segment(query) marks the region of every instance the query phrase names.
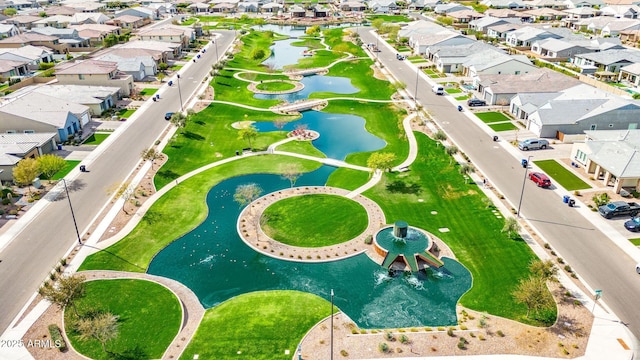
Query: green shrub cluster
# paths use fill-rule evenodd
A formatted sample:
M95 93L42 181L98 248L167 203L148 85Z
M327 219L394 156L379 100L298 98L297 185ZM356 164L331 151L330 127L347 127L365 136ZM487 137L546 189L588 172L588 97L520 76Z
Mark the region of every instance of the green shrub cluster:
M60 331L59 327L55 324L52 324L48 326L48 329L52 340L60 352L63 352L67 350L67 346L65 341Z

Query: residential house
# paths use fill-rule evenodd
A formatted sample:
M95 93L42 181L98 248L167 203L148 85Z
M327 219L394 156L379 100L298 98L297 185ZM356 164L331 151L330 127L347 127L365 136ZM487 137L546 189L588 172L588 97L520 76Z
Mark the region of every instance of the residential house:
M278 13L283 11L284 10L284 6L285 5L274 2L269 2L271 3L264 4L261 8L263 12L270 13ZM215 6L220 5L231 5L229 4L218 4ZM363 7L365 5L361 3Z
M580 54L574 57L574 64L580 68L582 73L589 74L593 74L598 71L602 71L612 73L618 73L620 69L625 66L640 62L640 54L637 50L627 49L621 50L615 49L604 51Z
M0 133L56 133L55 140L59 142L63 142L80 135L83 124L89 123L90 115L89 107L72 102L67 102L58 98L32 92L19 97L5 97L5 101L0 107Z
M156 69L158 64L168 62L168 54L160 50L137 48L128 48L122 47L123 43L112 47L106 48L98 51L93 54L94 59L99 60L103 56L108 55L112 55L115 57L125 58L148 57L152 59L156 64L153 68L145 69L145 72L150 73Z
M638 24L640 24L640 20L626 19L619 19L606 16L598 16L594 17L581 19L572 24L572 28L575 30L584 31L588 31L605 36L613 36L618 35L620 31L637 29Z
M620 40L616 38L603 38L587 39L583 37L572 37L574 38L550 39L546 39L534 42L531 48L533 52L538 54L542 57L549 58L569 58L581 54L611 50L623 50L626 48L620 44Z
M29 45L45 47L52 50L55 54L67 53L68 45L60 42L58 37L32 32L24 33L0 40L0 48L17 48Z
M20 31L17 26L16 26L12 24L0 24L0 39L2 39L6 38L20 34Z
M2 82L13 77L18 76L24 76L29 73L28 62L24 60L4 60L0 59L0 77Z
M481 4L494 9L501 9L522 10L527 9L529 6L526 1L520 0L482 0Z
M83 38L78 35L78 30L70 28L59 28L46 27L42 28L33 28L31 32L43 35L58 37L60 44L66 44L69 48L73 48L88 47L90 43L89 39Z
M123 29L134 30L143 27L145 24L144 18L138 16L128 15L121 15L123 16L106 21L104 24L117 26Z
M97 60L104 61L116 62L118 70L121 72L132 76L134 81L141 81L147 77L155 76L157 72L157 65L152 56L137 56L133 57L129 56L122 56L111 53L101 56L93 58Z
M43 10L47 16L63 15L70 16L71 16L77 13L77 10L73 8L65 6L56 5L54 6L48 6L43 9Z
M530 94L542 94L549 93L555 95L559 91L580 84L579 80L573 78L546 68L538 68L527 73L515 74L480 74L474 80L474 85L478 89L479 97L485 100L488 104L507 105L511 103L511 112L516 118L525 119L532 110L530 102L514 103L516 96L524 97ZM541 101L537 95L533 100ZM543 102L540 102L535 105L541 105ZM544 102L548 99L543 97Z
M635 87L640 87L640 63L633 63L635 64L628 65L620 68L620 71L618 77L618 81L629 85Z
M56 28L61 28L59 29L67 28L72 22L73 17L64 15L53 15L55 16L41 18L41 19L32 23L32 29L49 27Z
M122 30L120 27L112 25L100 24L84 24L80 25L70 25L70 28L74 29L78 31L78 35L82 38L88 39L91 46L97 47L102 45L105 38L110 35L119 36Z
M3 23L8 24L12 24L18 27L22 31L28 30L32 28L34 22L41 20L42 18L38 16L28 15L17 15L10 18L3 20Z
M90 85L116 87L120 88L120 97L128 97L131 93L133 89L133 76L118 71L116 62L111 62L95 60L85 60L60 64L56 68L55 76L60 84Z
M481 32L486 34L488 30L488 27L497 25L506 24L519 24L520 20L516 18L499 18L491 16L486 16L481 18L473 20L469 22L469 29L474 31Z
M73 8L77 12L101 12L106 10L106 2L96 2L89 0L64 0L59 2L65 6ZM126 3L128 1L121 1Z
M468 76L475 78L481 75L490 74L507 74L520 75L535 71L538 68L524 55L508 55L493 49L488 49L480 53L472 54L462 65L464 69L464 73Z
M582 133L587 130L623 130L637 127L640 116L640 106L637 102L620 97L586 84L579 85L560 91L553 97L528 114L525 121L526 128L540 137L553 138L564 136L559 134L573 135Z
M637 19L640 12L640 8L636 5L614 5L610 4L603 7L600 11L602 16L606 16L618 18Z
M549 29L543 29L535 27L527 26L508 33L506 36L506 41L507 45L514 47L521 47L530 48L533 43L540 40L550 38L554 38L559 39L563 37L563 36L557 34Z
M459 24L465 24L477 19L484 17L484 15L475 11L476 10L470 10L466 9L464 10L460 10L456 11L448 12L446 16L453 19L454 23Z
M593 178L597 179L607 186L612 186L615 193L620 193L622 189L628 188L628 192L640 191L640 129L628 129L624 130L585 130L585 142L574 143L571 154L571 159L583 165L587 174L593 174Z
M161 28L150 28L141 30L137 33L139 40L144 41L155 41L176 43L181 45L183 49L184 48L188 47L189 43L195 35L188 29L182 28L166 27Z
M506 23L504 24L496 25L492 25L487 27L487 37L489 38L496 39L505 40L507 35L508 34L523 27L523 25L517 24Z
M105 22L109 20L109 17L99 12L83 12L79 13L76 13L72 16L72 20L71 24L105 24Z
M28 45L20 48L0 48L0 63L2 63L4 68L7 69L8 61L15 65L17 62L21 64L11 76L27 76L30 70L35 70L39 68L40 63L51 63L54 61L52 52L41 47ZM3 75L6 79L8 77Z
M259 3L256 1L240 1L237 6L238 12L249 13L257 13L259 10Z
M567 9L568 6L565 0L535 0L531 2L531 7L534 8L547 8L561 10Z
M640 29L635 29L633 30L621 30L619 34L619 39L620 37L621 42L634 44L640 41Z
M520 18L520 12L509 9L497 9L489 8L491 9L487 9L484 13L487 17L504 18Z
M461 5L457 3L444 3L436 5L434 9L434 12L439 15L445 15L449 13L454 11L467 10L472 10L472 8Z
M298 5L294 5L290 7L289 8L289 12L291 17L294 18L304 18L306 15L306 10L302 7Z
M395 13L399 11L399 7L394 0L371 0L367 3L370 10L377 14L384 14Z
M605 6L605 2L601 0L565 0L565 4L566 3L568 8L578 8L582 7L601 8Z
M313 12L313 16L316 18L322 18L330 16L331 11L329 7L326 5L322 4L318 4L314 6L313 6L312 10Z
M147 41L135 40L122 44L115 45L121 49L138 49L149 50L163 53L163 57L167 59L179 59L182 55L182 45L178 43L167 42L159 41ZM168 61L162 61L166 63Z
M218 13L234 13L236 10L236 5L231 3L219 3L214 5L211 8L211 12ZM280 9L283 9L285 5L277 4L280 5ZM276 3L271 3L267 5L275 4ZM303 10L305 9L299 8Z
M114 107L119 97L118 95L120 90L118 87L74 85L55 85L34 86L33 89L28 89L29 93L31 91L41 94L60 99L71 103L75 103L83 105L89 108L90 115L95 116L100 116L106 111Z
M56 148L56 133L51 132L47 133L14 133L6 133L0 134L0 181L13 181L13 168L18 162L26 158L36 158L43 155L52 153Z
M438 71L444 73L462 73L464 69L462 64L475 54L490 50L494 52L498 50L492 46L480 41L474 41L466 43L455 45L434 46L430 47L432 61L435 65Z
M176 14L177 12L177 8L175 4L168 2L159 2L155 3L151 3L144 5L148 8L156 10L160 15L171 14Z
M602 28L599 34L604 37L619 36L620 32L623 31L636 30L640 30L640 20L629 20L617 19L617 21L609 23Z
M210 10L210 5L206 3L193 3L187 6L187 8L192 12L197 14L208 13Z
M159 14L157 10L143 7L135 7L133 8L129 8L117 11L114 15L114 19L122 16L129 15L135 16L143 18L143 21L145 25L150 23L154 20L159 19Z
M468 37L446 29L443 29L436 33L428 34L418 34L412 35L409 39L409 44L417 54L423 55L425 54L431 59L436 50L432 48L450 45L458 45L476 42L475 38Z
M550 8L535 8L537 9L532 9L524 11L523 14L529 15L531 19L541 21L547 21L560 20L568 15L562 11Z

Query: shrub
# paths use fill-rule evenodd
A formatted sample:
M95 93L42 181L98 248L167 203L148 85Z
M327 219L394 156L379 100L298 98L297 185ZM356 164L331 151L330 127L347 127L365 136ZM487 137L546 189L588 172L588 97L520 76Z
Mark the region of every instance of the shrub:
M408 337L404 334L400 336L399 341L404 344L408 343L409 341Z
M565 265L564 268L564 270L568 272L569 273L573 272L572 271L571 267L569 265Z
M56 324L52 324L48 326L48 328L49 332L52 340L53 340L54 344L58 349L61 353L67 350L67 346L65 341L62 335L61 334L60 330Z
M449 328L447 331L447 335L453 337L454 335L454 333L453 328Z
M387 353L389 351L389 347L388 344L383 342L384 343L380 343L378 347L379 351L383 353Z
M373 239L372 235L367 235L365 239L364 240L365 244L372 244Z
M457 347L460 349L466 349L466 346L467 342L465 338L461 337L458 342Z
M499 330L496 332L498 336L503 337L505 336L504 333L500 330Z
M391 332L387 331L384 336L386 340L391 341L395 340L395 338L393 334Z
M2 199L2 203L3 205L7 205L11 203L11 200L7 198L3 198L5 199Z
M546 249L551 249L551 246L547 243L545 243L544 246Z
M344 357L348 357L349 355L349 353L345 350L344 349L340 351L340 354Z

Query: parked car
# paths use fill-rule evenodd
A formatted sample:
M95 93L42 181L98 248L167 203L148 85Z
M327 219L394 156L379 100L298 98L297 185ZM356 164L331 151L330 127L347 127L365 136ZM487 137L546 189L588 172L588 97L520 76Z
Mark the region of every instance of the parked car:
M473 98L475 99L470 99L467 101L467 105L471 107L476 106L486 106L487 104L485 100L477 99Z
M165 115L165 120L170 120L172 117L174 113L175 112L167 112Z
M546 188L551 186L551 181L545 174L538 172L530 172L529 177L533 182L537 184L538 187L544 187Z
M636 271L639 275L640 274L640 263L636 265Z
M640 204L633 202L615 201L599 207L598 210L601 216L605 218L610 219L616 216L631 215L629 216L635 217L640 211Z
M398 52L397 55L396 54L398 60L406 60L407 56L399 54Z
M640 231L640 217L634 217L624 223L624 227L628 230L633 232L637 232Z
M443 86L439 84L435 84L437 85L433 85L432 90L436 95L444 95L445 91Z
M521 150L526 150L524 151L531 150L542 149L546 149L549 145L548 141L543 139L525 139L527 140L520 141L518 144L518 148Z

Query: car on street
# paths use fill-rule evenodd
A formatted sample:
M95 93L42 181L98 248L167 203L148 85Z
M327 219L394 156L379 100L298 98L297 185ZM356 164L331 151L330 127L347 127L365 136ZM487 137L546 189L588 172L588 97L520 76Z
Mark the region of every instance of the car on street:
M486 101L481 99L473 98L474 99L470 99L467 101L467 105L471 107L476 106L485 106L487 105Z
M175 112L167 112L165 115L165 120L170 120L172 117L174 113Z
M639 275L640 273L640 263L636 264L636 271Z
M525 139L527 140L520 141L518 144L518 148L521 150L525 150L525 151L529 150L544 149L548 148L549 144L547 140L541 139Z
M634 217L624 223L624 227L628 230L632 232L636 232L640 231L640 217Z
M537 184L538 187L542 187L546 188L551 186L551 181L545 174L538 172L530 172L529 177L533 182Z

